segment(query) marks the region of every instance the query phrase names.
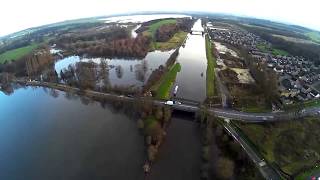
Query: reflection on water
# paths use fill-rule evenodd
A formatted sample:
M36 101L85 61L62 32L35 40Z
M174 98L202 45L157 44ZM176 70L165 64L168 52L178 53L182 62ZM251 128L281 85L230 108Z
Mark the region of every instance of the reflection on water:
M176 85L180 86L177 93L177 97L202 102L206 97L206 73L207 65L205 45L205 40L204 36L200 35L193 35L189 34L185 46L181 47L179 53L178 61L181 65L181 71L177 75L175 86ZM197 20L192 29L195 30L203 30L201 24L201 20Z
M97 64L101 64L101 60L106 60L109 82L111 86L129 86L142 87L143 85L148 79L153 70L157 69L160 65L164 65L167 60L173 52L173 51L168 51L164 52L158 51L149 52L145 58L141 60L137 59L127 60L129 59L116 59L94 58L82 58L78 56L70 56L56 62L55 65L55 69L58 74L67 69L70 65L74 67L77 62L93 62Z
M112 108L92 101L86 98L80 98L72 94L50 89L33 88L17 89L11 96L7 96L0 92L0 106L1 110L0 123L0 179L8 180L41 179L51 180L62 179L121 179L125 180L130 179L137 180L143 179L142 168L144 157L144 147L143 138L139 133L136 127L136 121L120 113L116 113Z

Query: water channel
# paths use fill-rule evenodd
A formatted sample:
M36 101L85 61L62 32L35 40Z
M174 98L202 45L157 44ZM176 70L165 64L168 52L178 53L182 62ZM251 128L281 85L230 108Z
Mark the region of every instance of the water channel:
M205 43L205 37L201 35L201 32L196 34L189 34L185 43L185 45L180 48L179 52L179 56L177 62L181 64L181 71L177 75L176 81L175 85L179 87L177 93L177 97L180 98L202 102L206 97L206 73L207 65ZM201 24L201 20L197 20L193 26L192 30L198 30L203 31L203 28Z

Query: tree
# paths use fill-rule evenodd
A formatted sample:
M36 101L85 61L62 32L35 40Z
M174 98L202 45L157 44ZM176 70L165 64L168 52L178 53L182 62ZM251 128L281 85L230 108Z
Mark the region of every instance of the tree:
M229 159L224 157L220 157L218 160L216 174L217 172L218 177L220 177L222 179L229 179L233 176L234 168L234 162Z

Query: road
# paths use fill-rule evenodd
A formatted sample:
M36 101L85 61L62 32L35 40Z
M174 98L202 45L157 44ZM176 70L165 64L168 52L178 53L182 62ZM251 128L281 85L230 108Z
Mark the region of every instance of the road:
M280 112L258 113L251 113L238 111L230 109L218 108L208 108L208 112L213 114L213 115L218 117L242 121L250 123L268 122L279 121L285 121L308 116L320 116L320 107L315 107L309 108L304 109L298 114L287 112ZM64 91L70 91L78 93L83 93L88 96L100 97L109 98L116 98L120 100L125 100L132 101L136 99L135 97L130 97L108 93L104 93L91 90L81 90L77 88L62 84L44 82L34 81L25 81L17 80L14 82L21 83L31 86L42 86L56 89ZM192 112L196 112L200 110L199 106L194 104L189 104L182 102L182 104L175 104L171 106L174 109L184 111ZM165 105L165 101L157 100L153 100L153 103L157 105ZM143 96L139 99L144 98Z
M265 179L270 180L277 180L281 179L279 174L271 167L267 164L261 156L257 153L255 151L238 133L227 121L225 124L224 122L224 127L235 140L236 141L239 143L248 155L250 158L258 168L261 173Z

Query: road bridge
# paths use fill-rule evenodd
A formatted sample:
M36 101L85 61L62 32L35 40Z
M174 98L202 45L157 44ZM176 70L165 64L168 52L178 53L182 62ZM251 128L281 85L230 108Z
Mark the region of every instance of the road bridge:
M297 113L291 112L279 112L257 113L251 113L238 111L230 109L220 108L208 108L207 111L213 115L217 117L224 118L241 121L249 123L258 123L269 122L284 121L293 120L298 118L302 118L308 116L320 116L320 107L315 107L311 108L307 108ZM45 82L35 81L15 80L15 82L24 84L30 86L42 86L60 90L63 91L71 91L77 93L82 93L88 96L93 97L111 98L115 98L119 100L127 100L132 101L136 99L142 99L147 97L127 97L127 96L108 93L104 93L96 91L90 90L83 90L63 84ZM172 104L170 108L182 111L193 112L197 112L200 110L200 106L191 102L185 101L181 101L181 103ZM165 101L152 99L153 103L156 105L161 105L165 106Z

